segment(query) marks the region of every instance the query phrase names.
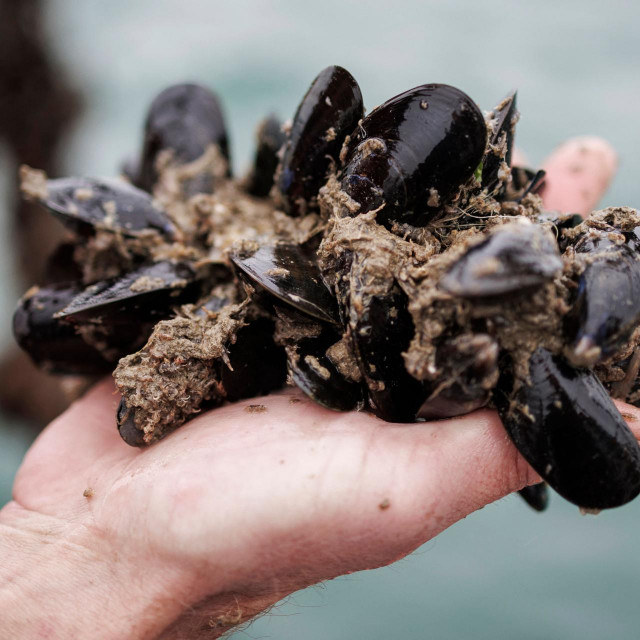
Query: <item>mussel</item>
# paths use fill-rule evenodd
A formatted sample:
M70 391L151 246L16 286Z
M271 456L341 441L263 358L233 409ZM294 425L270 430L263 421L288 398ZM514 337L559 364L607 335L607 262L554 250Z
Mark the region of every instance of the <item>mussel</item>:
M341 183L342 189L360 205L360 212L377 210L377 221L387 226L394 222L423 226L435 218L460 185L473 176L484 155L487 135L484 117L478 107L465 93L451 86L440 84L430 84L416 87L389 100L374 110L363 120L349 140Z
M323 70L316 78L302 100L294 117L284 148L282 160L278 169L276 181L285 211L291 215L302 215L315 206L318 191L324 184L332 164L337 164L342 146L347 136L351 135L363 116L363 104L360 88L349 72L338 66L330 66Z
M215 146L227 163L226 172L230 177L228 138L221 107L216 96L203 86L191 83L173 85L162 91L152 102L145 122L143 147L137 170L132 177L134 184L147 191L152 191L158 179L158 164L161 154L165 154L167 161L173 165L184 165L201 157L210 146ZM211 176L201 175L191 181L188 193L210 192L213 188Z
M497 387L494 399L504 426L520 452L549 485L565 498L584 508L599 509L621 506L640 494L640 447L605 389L591 370L573 368L560 356L555 356L544 348L538 348L529 359L529 380L515 380L508 366L504 368Z

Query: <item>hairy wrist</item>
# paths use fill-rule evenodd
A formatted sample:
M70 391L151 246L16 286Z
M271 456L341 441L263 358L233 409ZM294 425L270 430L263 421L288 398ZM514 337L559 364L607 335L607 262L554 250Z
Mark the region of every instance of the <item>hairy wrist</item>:
M0 552L3 562L0 571L0 617L3 621L3 633L26 640L33 638L61 638L90 637L95 640L127 637L131 640L157 637L177 620L191 604L189 597L190 586L180 570L143 563L133 562L85 523L62 521L56 518L25 510L15 503L11 503L0 511Z

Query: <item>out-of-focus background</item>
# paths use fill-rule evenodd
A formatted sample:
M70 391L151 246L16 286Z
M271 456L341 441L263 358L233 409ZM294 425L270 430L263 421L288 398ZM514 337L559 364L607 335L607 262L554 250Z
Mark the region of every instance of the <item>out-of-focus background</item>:
M368 109L409 87L428 82L444 82L461 87L487 111L511 88L517 88L521 114L516 141L535 166L563 138L585 132L605 136L620 153L620 171L602 205L640 205L639 105L640 101L640 4L631 0L531 2L453 0L448 2L389 0L302 2L295 1L125 0L66 2L59 0L0 0L0 324L0 337L5 356L0 382L0 398L6 410L0 421L0 505L9 500L13 476L40 423L63 406L62 391L11 354L10 318L16 299L32 279L58 227L38 218L47 214L16 204L16 164L23 161L50 169L52 175L107 175L116 173L123 159L139 150L144 111L154 95L167 84L191 79L212 87L223 100L232 142L234 170L242 174L250 164L255 123L271 111L290 118L312 79L325 65L341 64L359 80ZM514 495L471 516L392 567L352 575L296 594L233 638L321 639L362 638L589 639L640 637L640 558L637 541L640 528L640 503L588 518L556 496L545 515L534 514Z

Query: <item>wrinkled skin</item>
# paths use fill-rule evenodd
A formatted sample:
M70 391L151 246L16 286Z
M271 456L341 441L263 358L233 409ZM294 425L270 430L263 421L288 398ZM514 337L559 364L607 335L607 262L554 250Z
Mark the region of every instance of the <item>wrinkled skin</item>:
M113 415L118 402L111 383L102 383L51 424L30 449L14 485L14 500L0 512L0 543L5 561L2 571L13 584L0 601L0 617L8 638L213 638L260 612L293 591L342 574L393 563L464 516L506 494L540 480L509 442L495 412L483 410L453 420L394 426L365 413L335 413L319 407L294 390L228 405L205 413L152 447L140 451L124 445L114 428ZM593 142L581 163L610 161L611 151ZM636 436L640 436L640 409L618 403ZM267 410L244 410L258 402ZM551 194L558 187L550 173Z

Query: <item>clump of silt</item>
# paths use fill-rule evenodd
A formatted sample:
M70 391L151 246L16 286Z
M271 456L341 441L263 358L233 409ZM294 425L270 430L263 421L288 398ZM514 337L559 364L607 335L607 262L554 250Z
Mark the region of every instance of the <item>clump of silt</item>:
M125 167L126 179L73 178L50 180L40 171L22 168L22 190L27 197L42 203L71 230L68 239L51 258L50 279L24 294L14 318L15 337L39 365L53 372L92 375L112 370L122 398L116 417L121 436L130 445L144 446L158 440L203 409L227 401L264 394L289 382L324 407L336 410L370 410L386 421L405 422L453 417L488 405L496 408L510 437L535 470L564 497L589 510L623 505L640 493L640 449L609 395L639 402L640 213L625 207L599 211L586 218L543 211L539 193L545 173L511 165L517 114L515 92L486 114L461 90L442 84L421 85L392 98L365 116L360 88L347 70L333 66L321 72L305 95L291 123L282 126L272 115L260 126L254 167L243 180L231 177L227 135L218 99L205 88L192 84L171 86L155 99L148 113L140 158ZM523 495L537 509L547 505L543 485Z

